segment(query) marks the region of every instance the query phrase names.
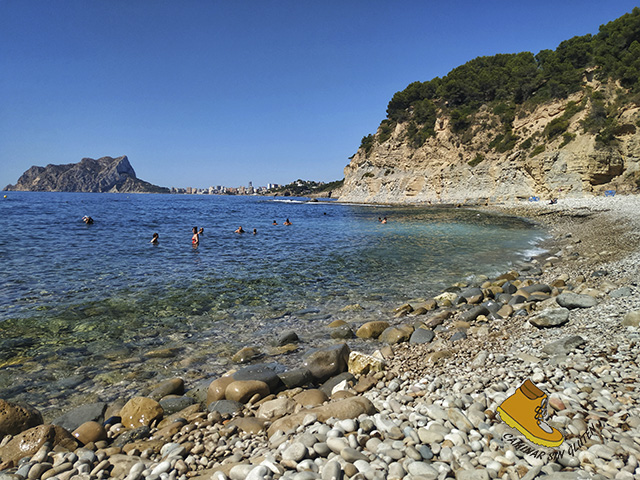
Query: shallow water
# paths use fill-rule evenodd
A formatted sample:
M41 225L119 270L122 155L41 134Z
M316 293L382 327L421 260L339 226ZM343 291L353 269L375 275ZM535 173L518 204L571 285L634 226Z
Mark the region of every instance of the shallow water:
M257 197L10 192L0 205L0 398L26 401L44 409L58 407L61 401L74 403L115 397L125 390L136 390L146 383L173 375L195 379L219 373L232 366L228 357L245 345L258 345L269 355L269 343L282 329L294 328L303 339L303 349L330 341L325 325L336 319L359 322L392 318L391 310L407 299L431 296L455 282L481 274L499 273L523 257L543 233L525 221L469 210L408 207L358 206L324 202L286 201ZM191 246L191 226L205 227L198 248ZM298 353L262 358L295 364ZM149 244L153 232L160 233L160 245ZM96 223L86 226L80 218L90 214ZM240 224L248 233L241 235L233 233ZM342 310L357 303L363 310ZM390 220L385 226L376 220L385 216ZM281 225L289 217L294 225Z

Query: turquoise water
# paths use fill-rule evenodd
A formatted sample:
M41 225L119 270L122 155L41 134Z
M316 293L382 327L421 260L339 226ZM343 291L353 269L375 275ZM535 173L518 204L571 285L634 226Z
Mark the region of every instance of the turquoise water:
M470 210L363 206L255 197L10 192L0 205L0 396L47 407L57 403L54 391L83 398L117 396L120 391L175 374L194 379L218 373L233 366L228 357L245 345L256 345L265 352L264 360L293 364L304 349L330 341L326 324L338 318L353 322L392 318L392 309L409 299L429 296L462 279L505 271L531 248L542 233L524 221ZM285 328L294 328L303 340L300 350L288 355L275 354L268 343ZM191 227L205 228L198 248L191 245ZM160 233L160 245L149 244L153 232ZM95 224L84 225L82 215L93 216ZM240 224L248 232L242 235L233 233ZM385 216L390 220L385 226L376 220ZM342 310L357 303L362 310ZM287 217L294 223L290 226L281 225Z

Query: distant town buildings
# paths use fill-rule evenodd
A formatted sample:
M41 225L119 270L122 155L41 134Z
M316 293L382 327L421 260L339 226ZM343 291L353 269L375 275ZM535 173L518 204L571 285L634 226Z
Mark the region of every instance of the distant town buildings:
M190 187L182 188L171 187L170 193L175 194L193 194L228 195L261 195L268 194L270 190L276 189L281 186L278 184L271 183L266 186L254 187L251 181L248 186L232 187L228 187L220 185L203 188Z

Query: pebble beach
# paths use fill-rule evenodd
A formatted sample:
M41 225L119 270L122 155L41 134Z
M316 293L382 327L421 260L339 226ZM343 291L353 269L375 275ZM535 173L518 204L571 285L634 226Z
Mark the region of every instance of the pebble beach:
M192 384L181 378L171 378L111 403L97 402L70 409L58 418L44 420L36 405L22 405L0 400L0 480L86 480L116 478L131 480L244 479L521 479L640 478L640 436L640 293L637 281L640 268L640 196L618 196L560 200L555 205L537 202L485 207L493 212L525 217L544 226L551 236L542 246L546 252L496 277L485 277L453 285L434 297L411 300L390 311L388 321L335 322L325 326L335 345L311 351L297 368L283 369L277 364L254 364L233 370L218 378ZM547 395L546 424L562 433L563 444L550 448L534 443L502 420L497 410L528 379ZM370 343L373 354L354 351L348 346L351 334ZM296 329L281 334L279 348L296 347Z

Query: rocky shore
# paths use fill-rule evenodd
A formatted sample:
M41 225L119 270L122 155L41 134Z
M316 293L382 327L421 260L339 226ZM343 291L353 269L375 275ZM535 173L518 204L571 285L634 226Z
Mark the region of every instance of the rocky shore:
M298 368L288 369L276 364L258 364L234 370L219 378L191 385L176 377L115 402L83 405L45 425L37 406L19 405L0 400L0 480L81 480L119 478L130 480L245 479L466 479L601 478L630 479L640 477L640 368L640 297L637 282L640 267L639 220L640 199L632 196L560 201L554 205L535 203L499 207L505 214L526 216L546 226L553 237L546 242L547 253L495 278L480 278L474 285L458 284L432 298L415 299L390 312L388 321L328 324L336 345L310 352ZM562 433L563 444L548 448L528 440L521 432L506 425L496 409L515 394L527 378L545 394L544 410L524 412ZM348 338L354 334L378 347L373 356L350 350ZM283 348L297 341L295 332L284 332L279 339Z

